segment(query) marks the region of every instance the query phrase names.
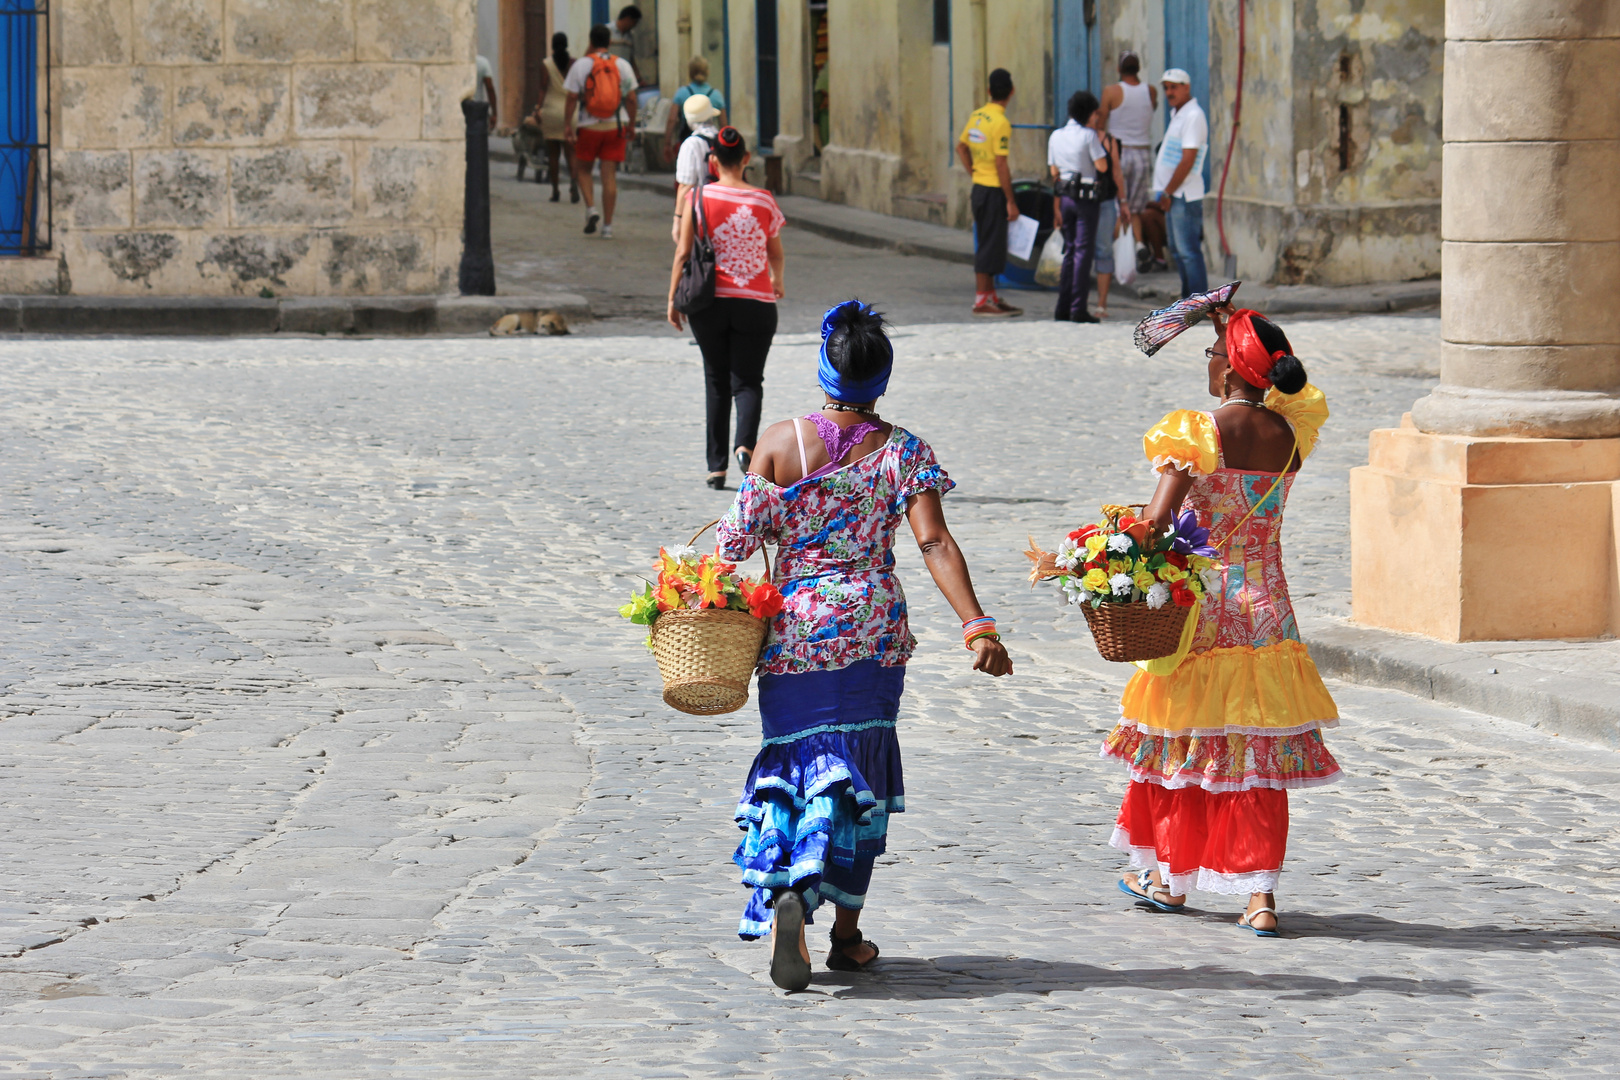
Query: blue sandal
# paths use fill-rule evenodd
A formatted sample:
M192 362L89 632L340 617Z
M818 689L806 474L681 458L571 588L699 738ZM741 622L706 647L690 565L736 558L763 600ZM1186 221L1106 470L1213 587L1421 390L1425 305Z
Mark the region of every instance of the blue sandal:
M1275 908L1267 907L1248 912L1241 916L1236 925L1241 928L1250 929L1257 937L1268 938L1280 938L1280 922ZM1268 912L1277 922L1272 929L1262 929L1254 926L1249 920L1251 915L1256 915Z
M1129 886L1126 879L1121 879L1116 883L1120 891L1132 897L1140 903L1148 905L1160 912L1175 913L1184 911L1186 907L1185 899L1178 905L1159 900L1156 895L1162 894L1167 898L1172 895L1167 889L1152 884L1152 872L1149 868L1139 872L1137 880L1138 889L1134 889Z

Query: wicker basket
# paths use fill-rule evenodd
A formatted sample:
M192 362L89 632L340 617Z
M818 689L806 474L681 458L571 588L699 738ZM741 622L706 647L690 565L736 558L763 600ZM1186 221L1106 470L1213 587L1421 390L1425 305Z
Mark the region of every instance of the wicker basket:
M1167 604L1155 610L1144 603L1105 603L1094 609L1088 604L1082 606L1099 653L1107 661L1122 662L1157 659L1177 653L1187 617L1192 609L1173 604Z
M715 715L737 711L747 702L749 682L761 651L767 627L766 622L745 611L712 608L671 610L658 615L651 630L651 647L664 682L663 701L673 708L692 715ZM719 520L701 528L688 543L692 543ZM767 581L770 575L770 562L762 547Z

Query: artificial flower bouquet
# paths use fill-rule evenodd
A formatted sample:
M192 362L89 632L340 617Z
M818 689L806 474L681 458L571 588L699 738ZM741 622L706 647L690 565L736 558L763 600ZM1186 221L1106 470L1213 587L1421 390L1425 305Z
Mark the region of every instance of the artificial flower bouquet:
M1219 587L1220 574L1215 549L1208 544L1208 530L1199 526L1195 512L1183 511L1161 537L1152 538L1150 522L1136 518L1130 507L1104 505L1104 520L1070 531L1053 553L1041 551L1031 539L1028 557L1032 560L1031 583L1054 577L1069 603L1082 605L1100 651L1109 660L1147 660L1175 654L1189 611L1210 589Z
M749 680L764 640L767 620L782 611L783 595L769 580L768 562L765 575L757 579L738 574L736 565L715 554L701 554L690 544L671 551L661 548L653 567L657 577L619 609L632 623L649 626L648 646L653 652L663 678L665 702L680 711L700 716L734 711L747 702Z
M723 560L717 553L701 555L693 545L687 545L671 551L661 548L653 566L657 581L649 581L644 592L633 593L630 602L620 607L620 614L636 624L653 627L661 613L676 610L728 609L747 612L757 619L768 619L782 611L783 599L779 590L767 580L738 575L736 564Z

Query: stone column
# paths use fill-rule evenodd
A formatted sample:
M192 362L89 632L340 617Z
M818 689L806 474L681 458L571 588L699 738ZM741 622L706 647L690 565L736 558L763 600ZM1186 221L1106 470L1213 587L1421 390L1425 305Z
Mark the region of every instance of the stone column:
M1440 386L1415 404L1400 429L1372 432L1369 465L1351 471L1353 618L1358 622L1452 640L1592 637L1620 632L1620 242L1620 4L1590 0L1448 0L1443 103L1444 155L1442 206L1442 370ZM1533 535L1546 547L1546 573L1508 566Z
M1442 234L1442 385L1411 410L1418 429L1434 433L1572 438L1620 437L1620 4L1573 0L1509 3L1493 0L1448 0L1445 63Z

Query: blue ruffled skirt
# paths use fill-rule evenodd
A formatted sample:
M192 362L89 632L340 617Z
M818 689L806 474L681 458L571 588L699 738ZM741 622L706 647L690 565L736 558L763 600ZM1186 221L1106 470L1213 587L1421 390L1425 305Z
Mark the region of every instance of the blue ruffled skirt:
M739 926L739 936L751 940L770 933L774 890L791 887L803 892L807 914L827 898L842 908L862 908L876 857L885 851L889 815L905 810L902 765L895 727L904 681L904 667L885 667L873 658L836 670L758 677L758 697L764 740L750 770L734 819L746 835L733 856L752 892Z

